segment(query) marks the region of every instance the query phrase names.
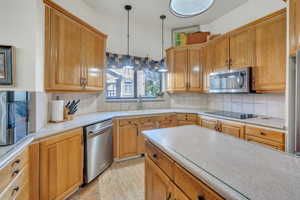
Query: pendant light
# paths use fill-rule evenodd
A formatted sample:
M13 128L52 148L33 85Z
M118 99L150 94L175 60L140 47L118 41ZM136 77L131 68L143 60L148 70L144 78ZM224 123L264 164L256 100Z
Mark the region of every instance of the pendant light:
M164 53L164 21L166 18L166 16L165 15L161 15L160 18L162 21L162 52L161 52L162 54L162 58L160 62L160 65L158 71L164 73L164 72L168 72L168 68L165 66Z
M126 55L124 60L123 63L123 67L127 69L132 69L134 68L134 64L133 63L130 55L129 54L130 37L130 19L129 14L132 9L132 6L130 5L125 5L125 7L124 7L127 12L127 55Z
M213 4L215 0L170 0L169 7L170 10L173 15L184 18L196 16L201 14L209 9Z

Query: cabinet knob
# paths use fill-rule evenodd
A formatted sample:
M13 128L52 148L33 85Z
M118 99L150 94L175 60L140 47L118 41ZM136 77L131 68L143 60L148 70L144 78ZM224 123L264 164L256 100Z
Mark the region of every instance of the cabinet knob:
M14 171L13 170L12 177L13 177L18 174L19 174L20 170L18 169Z
M155 152L152 156L154 157L152 158L157 158L158 157L156 153Z
M173 194L169 193L166 199L166 200L170 200L172 195Z
M15 165L20 163L21 161L22 160L18 159L16 160L12 163L12 167L16 166Z
M261 131L260 135L264 136L268 135L266 133L262 132Z
M198 196L198 200L205 200L205 197L203 196Z

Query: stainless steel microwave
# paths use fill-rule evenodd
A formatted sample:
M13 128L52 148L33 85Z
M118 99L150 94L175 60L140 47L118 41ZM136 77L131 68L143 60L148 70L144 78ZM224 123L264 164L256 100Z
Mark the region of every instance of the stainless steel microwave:
M236 70L231 70L220 72L215 72L210 74L209 77L209 93L250 93L251 91L251 67L246 67L248 68L244 68Z

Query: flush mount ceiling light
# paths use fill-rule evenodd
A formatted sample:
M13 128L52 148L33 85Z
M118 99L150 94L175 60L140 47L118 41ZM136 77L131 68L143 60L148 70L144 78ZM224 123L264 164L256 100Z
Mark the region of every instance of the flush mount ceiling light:
M170 4L169 6L171 13L178 17L186 18L188 17L192 17L200 14L206 11L211 7L215 0L170 0Z

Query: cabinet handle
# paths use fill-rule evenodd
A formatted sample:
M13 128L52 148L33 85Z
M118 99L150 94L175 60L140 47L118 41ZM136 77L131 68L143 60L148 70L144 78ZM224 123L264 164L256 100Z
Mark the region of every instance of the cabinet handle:
M203 196L198 196L198 200L205 200L205 197Z
M155 152L152 156L154 156L152 157L156 159L158 157L156 153Z
M16 195L14 194L19 191L19 186L17 186L13 188L11 193L11 197L12 196Z
M265 136L267 135L267 133L261 132L260 131L260 135Z
M167 196L166 200L170 200L172 195L170 192Z
M17 170L13 171L12 176L13 177L19 173L20 171L18 168Z
M21 161L22 160L18 159L16 160L12 163L12 167L16 166L15 165L20 163Z

